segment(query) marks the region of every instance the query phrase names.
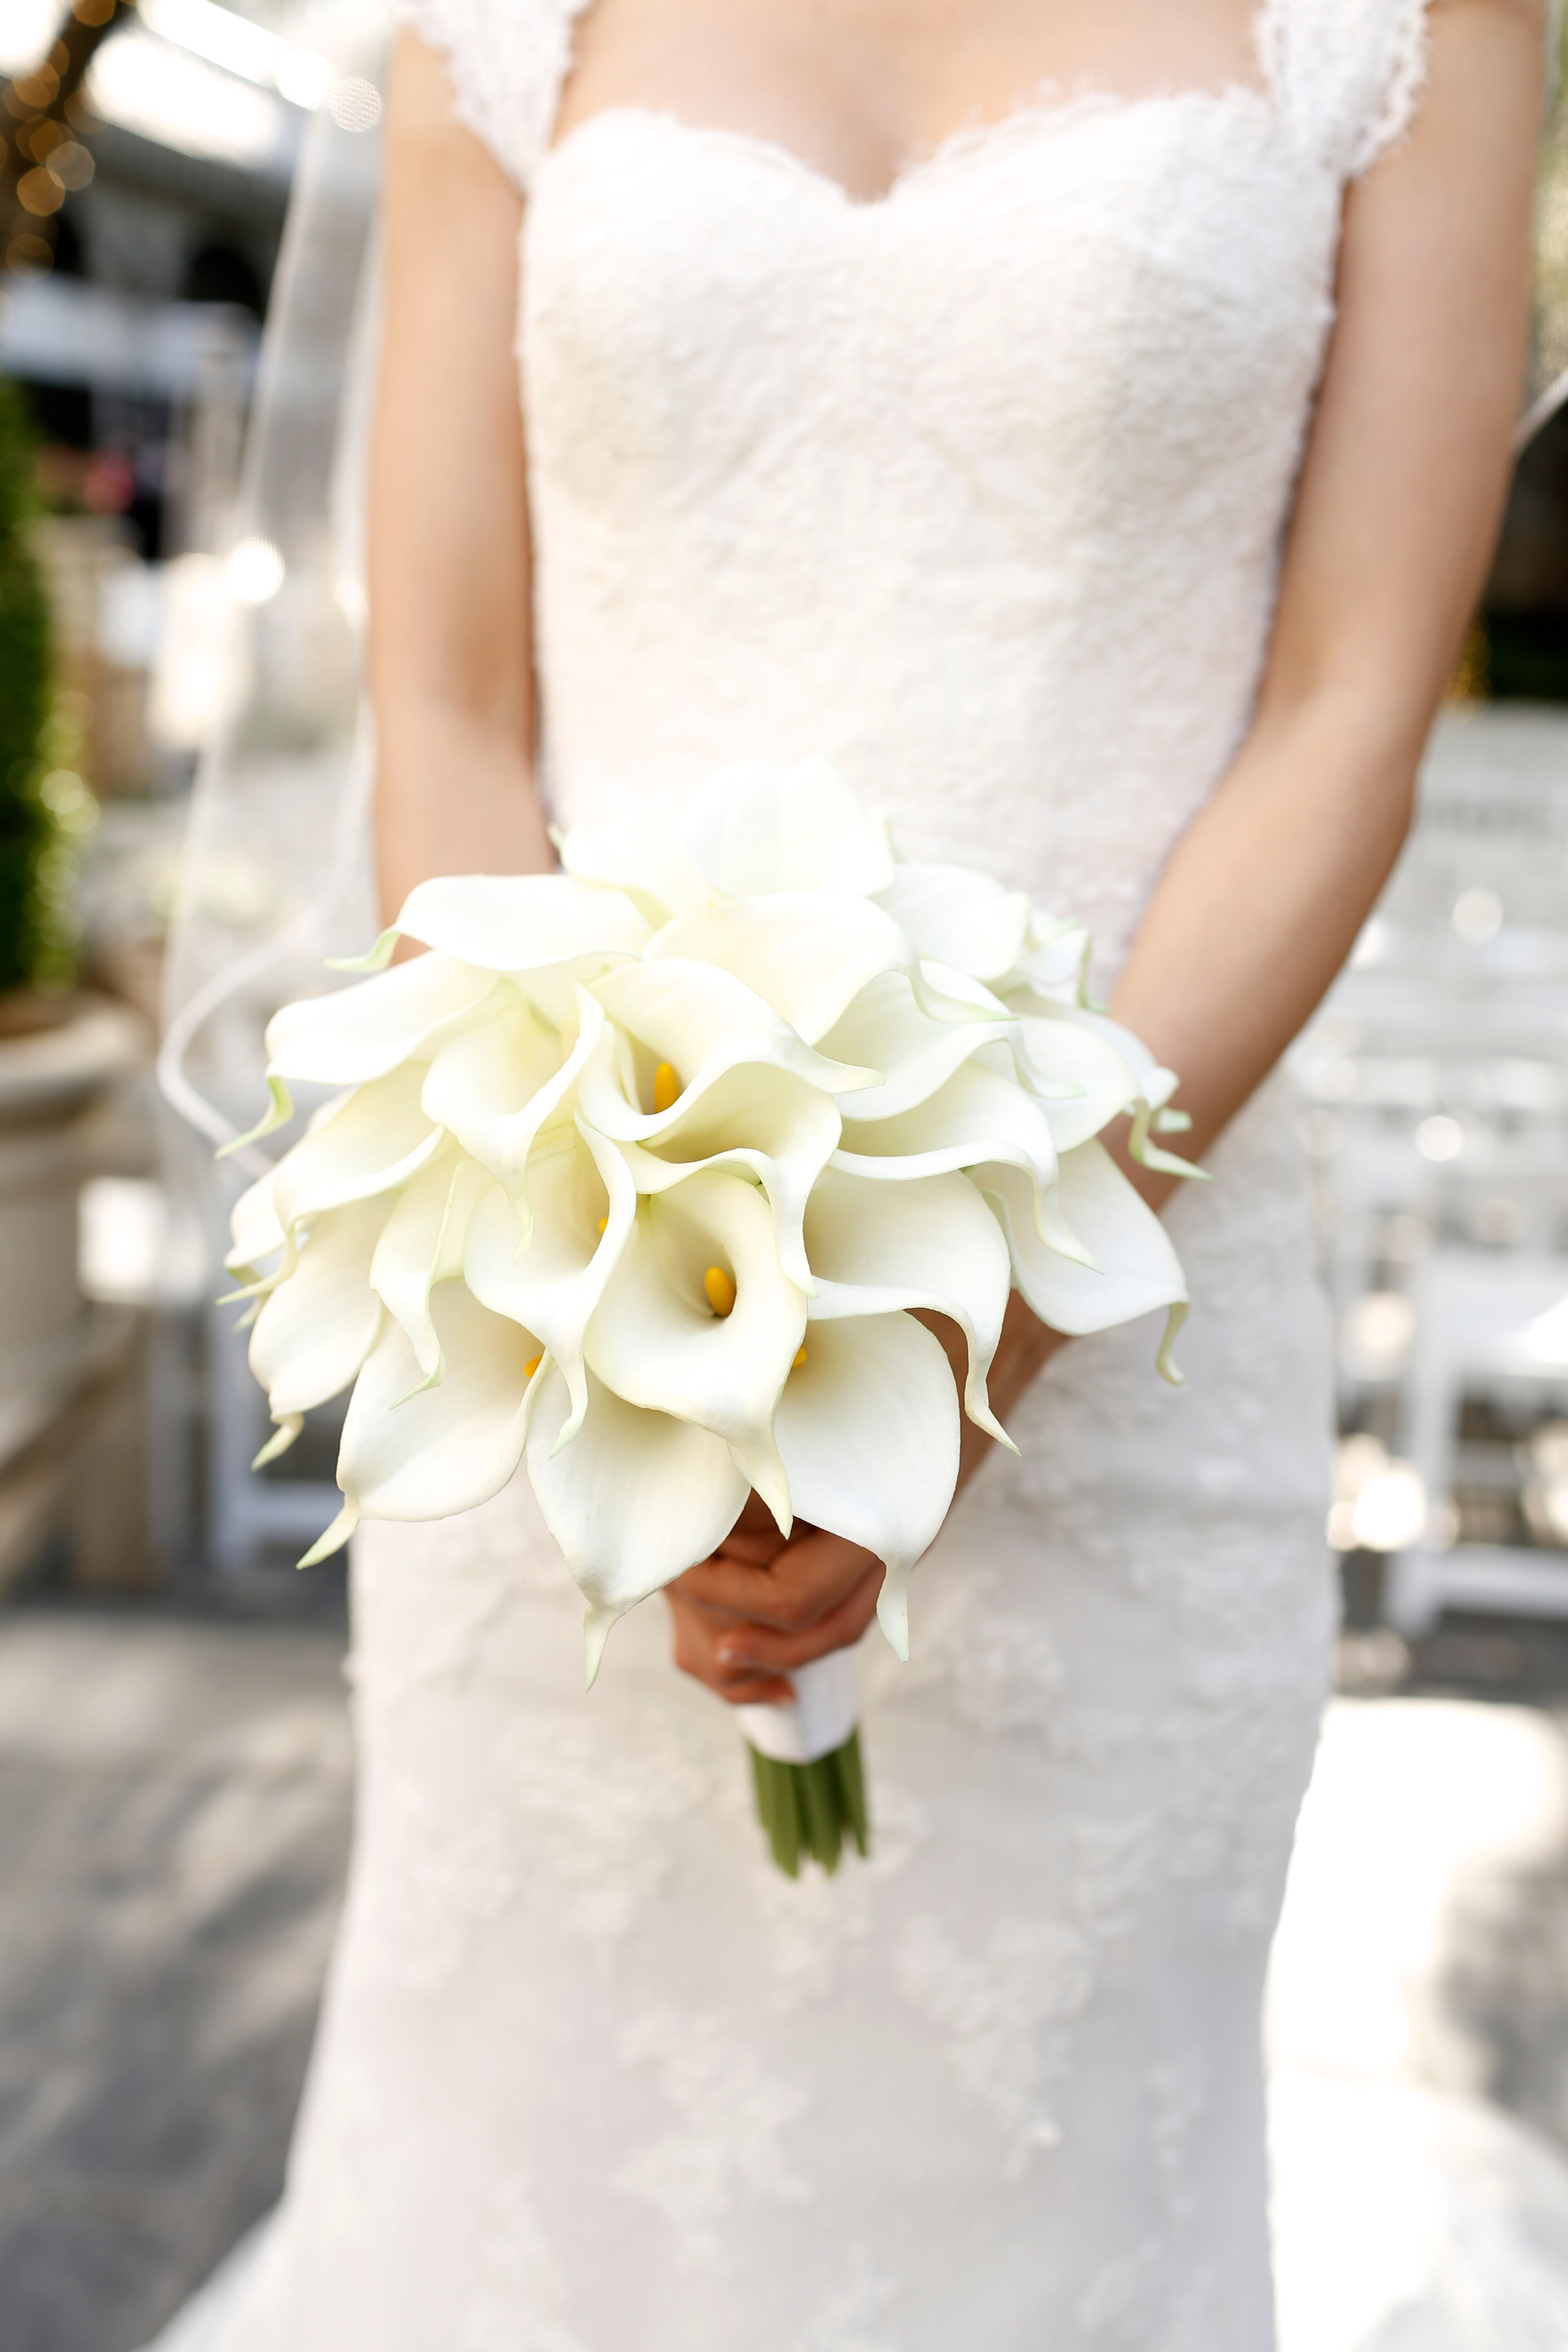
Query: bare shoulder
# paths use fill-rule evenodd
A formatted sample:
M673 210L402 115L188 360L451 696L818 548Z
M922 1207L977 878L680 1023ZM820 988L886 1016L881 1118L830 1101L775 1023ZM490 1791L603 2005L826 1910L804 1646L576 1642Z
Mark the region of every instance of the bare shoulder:
M437 218L449 218L452 205L465 205L477 197L511 215L519 204L518 193L489 148L462 117L451 70L445 54L406 26L397 35L389 72L384 137L388 193L413 184L426 198L438 194L441 208Z

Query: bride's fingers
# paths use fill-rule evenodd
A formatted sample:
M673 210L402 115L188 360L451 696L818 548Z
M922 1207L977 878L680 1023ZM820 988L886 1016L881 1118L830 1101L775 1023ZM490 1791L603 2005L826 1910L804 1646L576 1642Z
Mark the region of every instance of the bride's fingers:
M879 1561L862 1579L858 1587L807 1630L797 1633L780 1632L752 1622L718 1633L714 1653L719 1665L734 1670L790 1670L858 1642L874 1615L884 1572Z
M731 1534L719 1546L715 1557L734 1560L752 1568L767 1568L784 1551L786 1539L780 1535L774 1527L765 1534L747 1535Z
M788 1540L779 1530L771 1512L754 1491L749 1497L731 1531L715 1549L718 1555L737 1559L751 1567L766 1567L780 1555ZM796 1533L805 1533L805 1527L797 1526Z
M726 1613L790 1633L806 1632L850 1594L873 1570L880 1575L880 1565L872 1554L838 1538L815 1531L791 1542L770 1566L757 1569L720 1554L692 1569L671 1588L704 1609Z
M677 1665L731 1705L789 1704L795 1696L791 1683L773 1671L721 1662L715 1649L721 1629L707 1621L701 1613L672 1593L668 1593L672 1614L674 1659Z

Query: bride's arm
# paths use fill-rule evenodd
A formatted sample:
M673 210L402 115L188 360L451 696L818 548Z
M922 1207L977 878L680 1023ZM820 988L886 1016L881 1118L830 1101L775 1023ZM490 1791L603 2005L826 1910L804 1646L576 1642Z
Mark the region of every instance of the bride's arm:
M521 418L513 345L521 199L480 142L456 120L446 67L432 52L405 34L394 57L385 138L384 325L371 467L369 523L370 673L377 735L376 840L382 901L388 920L416 881L438 873L546 869L554 863L532 781L533 712L526 495Z
M1434 8L1430 79L1418 121L1401 149L1352 188L1346 202L1336 322L1284 561L1273 644L1254 725L1230 772L1178 846L1156 889L1114 997L1114 1011L1180 1076L1197 1153L1212 1142L1300 1031L1343 961L1405 840L1423 742L1481 583L1504 492L1525 351L1531 196L1544 30L1539 0L1450 0ZM838 1538L810 1534L780 1551L761 1531L752 1552L706 1563L672 1590L679 1662L733 1700L786 1695L775 1673L858 1638L874 1609L880 1565ZM990 1386L1003 1417L1059 1341L1014 1298ZM966 1423L963 1479L990 1445ZM1156 1206L1172 1181L1129 1168Z

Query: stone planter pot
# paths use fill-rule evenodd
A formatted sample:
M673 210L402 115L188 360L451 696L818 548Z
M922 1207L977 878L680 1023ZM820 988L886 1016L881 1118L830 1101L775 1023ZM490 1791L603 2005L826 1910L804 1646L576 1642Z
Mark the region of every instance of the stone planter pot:
M90 1365L98 1333L78 1282L78 1198L83 1180L92 1171L91 1114L106 1090L145 1063L148 1048L145 1026L134 1013L105 998L80 995L58 1007L16 998L0 1003L0 1462L47 1418Z

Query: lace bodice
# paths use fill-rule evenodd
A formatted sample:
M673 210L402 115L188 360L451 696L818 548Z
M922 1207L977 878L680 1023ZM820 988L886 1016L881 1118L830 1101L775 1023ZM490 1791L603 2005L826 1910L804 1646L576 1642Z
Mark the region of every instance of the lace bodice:
M563 821L597 817L649 791L679 796L721 759L827 752L893 821L906 856L962 856L994 847L1020 887L1085 914L1113 969L1165 853L1234 751L1254 694L1271 605L1275 558L1329 326L1342 183L1402 131L1421 77L1416 0L1268 0L1257 21L1259 85L1141 97L1047 96L947 142L867 204L771 142L619 105L549 138L576 11L567 0L418 0L417 25L447 48L461 107L527 190L521 349L529 441L546 786Z
M1268 1088L1221 1141L1213 1182L1172 1211L1194 1297L1180 1395L1152 1376L1153 1333L1136 1326L1063 1350L915 1573L911 1664L862 1652L876 1849L868 1865L792 1887L760 1859L733 1727L708 1695L671 1673L657 1606L629 1615L584 1699L577 1601L522 1482L463 1520L363 1528L355 1542L355 1677L363 1775L352 1895L286 2208L214 2352L1266 2352L1271 2338L1258 2023L1262 1973L1327 1671L1328 1347L1290 1119ZM1220 775L1246 726L1267 641L1279 549L1329 331L1343 184L1401 133L1421 78L1419 0L1265 0L1255 89L1042 100L945 145L864 205L779 147L623 106L552 135L574 14L571 0L417 0L416 23L448 52L463 112L526 190L520 327L547 787L567 822L673 794L724 757L835 756L915 856L962 858L1089 917L1113 967L1172 842Z

